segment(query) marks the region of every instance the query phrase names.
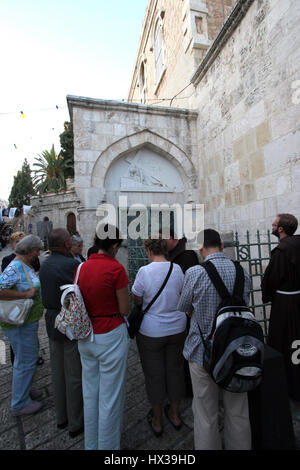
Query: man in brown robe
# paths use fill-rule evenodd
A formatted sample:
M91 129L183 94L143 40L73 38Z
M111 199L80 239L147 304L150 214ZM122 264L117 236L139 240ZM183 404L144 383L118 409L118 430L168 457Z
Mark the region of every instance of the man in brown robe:
M272 228L272 234L279 238L279 244L271 251L271 259L266 269L262 283L262 299L264 303L268 302L272 302L270 317L268 339L268 344L273 348L283 354L285 365L290 399L291 398L296 401L300 401L300 365L300 361L296 360L295 349L299 348L300 332L300 235L294 235L298 225L297 219L292 214L278 214L273 223Z

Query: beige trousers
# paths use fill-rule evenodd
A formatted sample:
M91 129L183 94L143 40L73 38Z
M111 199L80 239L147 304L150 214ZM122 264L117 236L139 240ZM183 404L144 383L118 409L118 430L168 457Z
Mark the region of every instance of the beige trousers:
M251 450L251 431L249 419L248 404L248 398L247 393L233 393L220 389L214 382L206 371L195 363L189 362L194 397L192 406L194 417L194 440L195 450L218 450L222 449L222 438L218 427L219 405L220 398L223 402L224 410L224 446L226 450Z

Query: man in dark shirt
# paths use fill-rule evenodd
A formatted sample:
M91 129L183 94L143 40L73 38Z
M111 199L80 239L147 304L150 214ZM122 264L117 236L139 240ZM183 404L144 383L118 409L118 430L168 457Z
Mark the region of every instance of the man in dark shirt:
M186 250L186 243L187 241L185 237L179 240L174 237L174 231L170 230L170 238L166 240L168 249L168 260L175 263L179 265L184 273L191 267L199 264L198 257L194 250Z
M61 429L68 426L70 437L75 437L83 431L83 407L81 373L81 364L77 341L75 340L71 341L54 327L55 319L61 308L61 303L60 301L62 293L60 286L73 283L74 274L79 262L69 255L71 246L71 238L69 232L64 229L59 228L51 231L49 235L49 247L51 253L42 264L40 270L40 275L42 298L43 304L46 310L45 316L47 333L49 338L50 356L54 393L54 398L57 421L57 426Z

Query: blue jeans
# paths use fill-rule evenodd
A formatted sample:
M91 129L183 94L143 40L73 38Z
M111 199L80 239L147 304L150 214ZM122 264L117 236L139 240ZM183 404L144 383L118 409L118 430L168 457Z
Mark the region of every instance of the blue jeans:
M30 323L5 331L5 333L11 345L15 356L13 368L12 389L12 393L11 410L16 411L21 409L28 404L31 400L29 395L31 390L32 382L35 371L38 358L39 347L37 331L38 333L38 321Z
M120 450L120 444L121 432L125 394L125 381L128 351L129 347L129 338L126 325L124 324L105 334L95 334L92 342L88 340L78 340L78 348L80 353L82 365L82 377L84 408L85 444L85 450Z

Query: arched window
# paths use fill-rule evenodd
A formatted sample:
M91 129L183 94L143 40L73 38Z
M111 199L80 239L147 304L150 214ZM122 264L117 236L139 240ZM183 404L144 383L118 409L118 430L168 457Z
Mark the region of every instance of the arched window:
M164 55L163 32L163 26L161 18L158 18L155 26L154 35L154 48L155 70L155 80L157 85L158 85L164 70Z
M140 98L141 103L145 103L146 101L146 82L145 67L145 63L146 62L142 61L140 67L139 80Z
M76 217L74 213L72 212L67 215L67 229L71 235L75 234L77 232L76 225Z

